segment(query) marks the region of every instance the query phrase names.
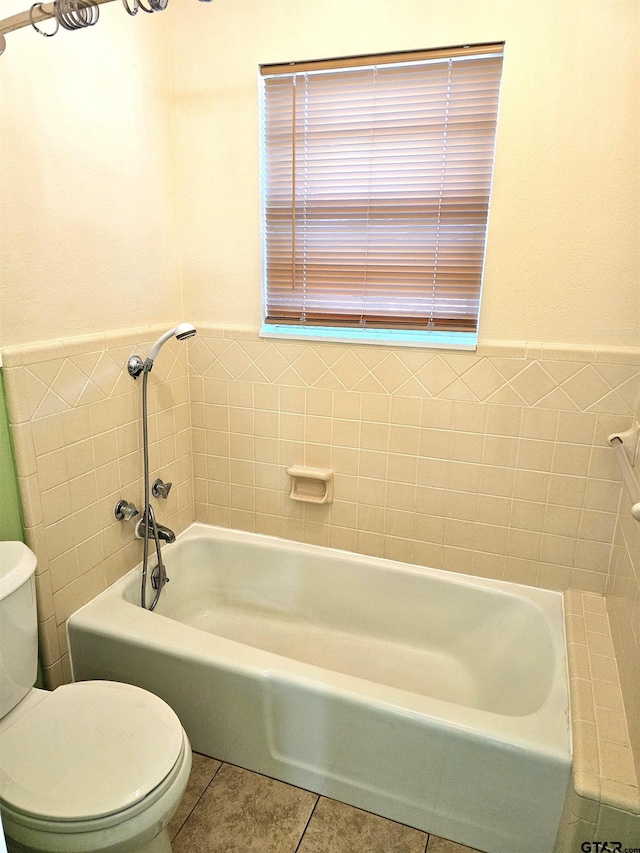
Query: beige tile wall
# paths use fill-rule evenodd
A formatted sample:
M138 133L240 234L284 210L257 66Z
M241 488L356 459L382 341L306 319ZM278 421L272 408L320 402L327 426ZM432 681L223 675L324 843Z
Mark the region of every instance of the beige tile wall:
M620 475L606 436L631 424L638 392L639 352L512 344L482 346L477 353L261 340L255 331L206 327L189 348L193 428L195 519L416 563L558 589L570 587L604 593L620 491ZM290 500L286 468L296 463L335 471L335 499L331 506L303 505Z
M260 340L256 331L200 326L196 340L165 345L151 375L151 468L176 484L168 502L157 507L160 520L178 532L194 519L459 571L559 589L570 587L604 593L621 488L620 475L605 436L630 426L637 398L640 352L517 344L485 345L476 353ZM148 328L82 339L77 338L2 350L29 544L38 554L38 589L42 647L49 684L68 678L64 627L67 615L141 560L131 525L114 521L112 508L120 497L142 503L140 388L124 370L130 352L145 352L164 328ZM286 467L299 463L335 471L335 501L329 506L305 506L290 500Z
M579 853L587 842L617 840L625 850L632 848L640 837L640 794L629 733L629 716L625 715L621 687L605 597L570 589L565 596L565 627L567 636L571 699L573 746L573 770L557 845L555 853Z
M616 660L611 634L605 597L570 589L565 598L565 613L569 666L574 750L574 777L575 789L581 797L605 803L636 814L640 813L640 795Z
M640 523L633 519L630 512L631 499L623 489L615 533L610 570L606 591L606 598L625 705L635 759L636 773L640 779ZM636 415L640 420L640 399ZM640 474L637 464L636 471Z
M165 329L146 328L119 334L53 342L3 350L3 368L25 518L27 541L38 557L37 586L40 645L46 682L51 687L70 679L65 628L67 616L141 561L141 545L134 537L133 525L115 520L114 505L121 497L142 505L141 399L139 382L132 379L125 370L131 352L145 352ZM190 416L186 349L175 341L167 344L157 359L149 380L150 469L174 484L168 500L157 507L158 518L177 532L189 525L193 518Z

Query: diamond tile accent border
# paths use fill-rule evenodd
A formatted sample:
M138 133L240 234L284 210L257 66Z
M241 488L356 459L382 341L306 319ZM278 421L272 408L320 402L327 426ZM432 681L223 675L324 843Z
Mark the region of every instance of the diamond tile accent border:
M477 354L418 349L391 351L385 347L378 347L375 356L371 356L372 347L357 345L348 348L341 344L282 341L260 338L256 330L209 326L201 326L198 349L191 358L191 367L196 375L322 388L415 396L530 406L617 415L632 415L637 401L640 378L640 350L621 348L550 347L544 344L532 345L496 342L479 347ZM537 359L530 356L536 349L540 351Z

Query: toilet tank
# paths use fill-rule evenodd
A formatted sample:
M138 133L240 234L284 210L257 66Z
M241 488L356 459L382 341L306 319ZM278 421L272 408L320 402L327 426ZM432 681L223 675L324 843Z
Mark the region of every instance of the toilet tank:
M35 582L36 556L25 544L15 541L0 542L0 719L18 704L34 685L37 673L37 626Z

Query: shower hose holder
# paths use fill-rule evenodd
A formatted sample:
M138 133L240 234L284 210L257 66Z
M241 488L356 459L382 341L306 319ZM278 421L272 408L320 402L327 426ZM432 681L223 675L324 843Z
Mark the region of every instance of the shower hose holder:
M140 356L136 355L132 355L128 360L127 365L127 369L129 374L132 378L137 379L139 375L143 372L144 368L144 363Z

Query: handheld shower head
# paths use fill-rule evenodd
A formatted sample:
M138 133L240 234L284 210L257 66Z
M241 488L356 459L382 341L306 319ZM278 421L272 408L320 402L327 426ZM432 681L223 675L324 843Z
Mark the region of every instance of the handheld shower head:
M169 330L158 339L149 352L146 360L153 362L157 356L161 348L170 338L174 336L179 340L183 340L192 337L196 334L196 329L192 324L186 323L182 323L177 326Z
M197 330L192 324L188 323L181 323L176 327L175 331L175 335L178 340L184 340L194 336L197 334Z
M198 333L196 329L191 323L181 323L163 334L155 343L149 352L146 361L143 362L139 356L131 356L128 363L128 372L133 378L137 378L143 371L149 372L152 368L154 361L163 345L174 336L181 341L193 337Z

